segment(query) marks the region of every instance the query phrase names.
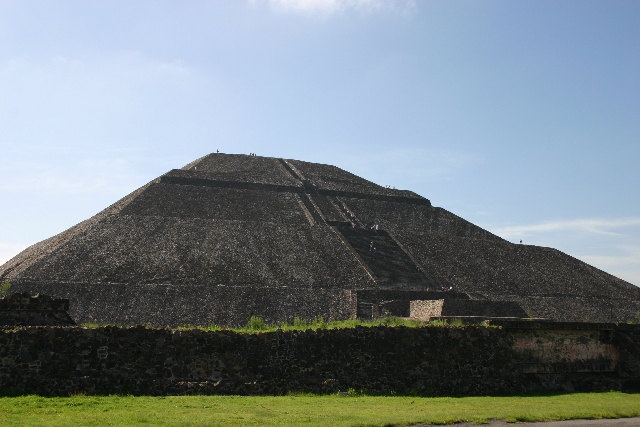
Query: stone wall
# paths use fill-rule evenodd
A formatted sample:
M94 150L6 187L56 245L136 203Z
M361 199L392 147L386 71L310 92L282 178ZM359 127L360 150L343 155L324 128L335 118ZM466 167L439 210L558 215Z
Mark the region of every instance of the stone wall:
M447 299L443 305L441 316L466 316L489 317L508 317L523 318L527 317L527 313L519 306L517 302L511 301L477 300L463 300Z
M359 301L374 302L378 303L383 301L398 300L414 300L461 299L466 300L470 299L470 295L466 293L431 290L416 290L394 289L363 289L355 291Z
M618 373L620 377L625 379L632 378L638 378L640 375L640 332L636 325L620 324L615 338L618 344L619 357L622 362L619 366Z
M569 330L537 331L526 330L512 333L513 346L519 356L518 360L523 371L529 373L550 373L571 371L576 372L614 372L619 362L619 352L617 346L612 343L610 331L591 331L587 334L582 331Z
M635 346L639 331L637 327L622 330L613 324L543 324L532 322L517 322L497 327L384 327L307 331L281 331L266 333L242 334L229 331L213 332L148 329L143 327L86 329L80 328L31 327L0 332L0 387L3 391L61 395L77 392L93 394L130 393L137 395L200 394L283 394L289 392L334 393L352 388L370 393L457 394L484 395L542 390L597 390L624 389L632 379L640 377L636 353L631 346L620 343L615 334L624 333Z
M409 317L410 309L410 301L406 300L392 300L390 301L382 301L379 306L380 317L397 316L395 317Z
M47 295L37 295L33 297L28 293L15 293L8 297L0 298L0 325L5 326L73 326L76 324L73 320L67 313L69 306L69 299L54 299Z
M429 321L432 317L436 317L441 316L442 312L442 308L445 300L415 300L410 302L410 316L411 318L423 321Z
M454 317L458 316L462 317L485 318L523 318L527 317L527 313L523 310L517 302L510 301L477 300L451 299L443 299L439 300L431 300L411 301L410 310L410 317L424 321L428 321L433 317Z
M78 324L87 323L130 325L140 324L158 327L177 327L183 325L208 325L215 324L227 327L245 326L251 316L259 316L269 323L277 321L293 322L294 318L312 319L320 315L327 321L356 318L356 293L347 290L249 286L214 286L198 284L180 285L154 284L92 284L61 282L35 283L14 281L12 290L38 292L71 300L69 313Z

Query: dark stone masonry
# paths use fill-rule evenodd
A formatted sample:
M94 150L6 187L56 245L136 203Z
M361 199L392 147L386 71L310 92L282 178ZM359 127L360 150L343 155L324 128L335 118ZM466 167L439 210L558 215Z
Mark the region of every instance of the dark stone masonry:
M511 243L441 208L432 206L429 200L413 192L382 187L336 167L293 160L242 155L210 154L180 169L167 172L86 221L30 247L0 267L0 281L9 280L14 291L45 294L70 301L69 315L79 323L143 324L157 327L218 324L226 327L244 325L251 316L260 316L269 322L292 321L294 317L311 318L321 315L326 320L357 318L370 319L387 315L410 317L412 304L416 310L441 304L440 316L530 317L564 321L616 322L635 320L640 309L640 289L555 249Z
M15 293L9 297L0 298L0 326L10 327L17 326L73 326L77 323L67 314L69 307L69 299L54 299L46 295L40 295L32 296L28 293Z
M492 326L442 327L358 327L354 329L262 332L251 334L221 331L151 329L140 326L127 328L111 327L92 329L73 327L26 327L0 332L0 390L6 392L66 396L72 393L154 395L209 394L278 395L292 392L337 393L353 389L371 394L466 395L490 395L538 390L637 390L640 383L639 325L590 323L504 322Z

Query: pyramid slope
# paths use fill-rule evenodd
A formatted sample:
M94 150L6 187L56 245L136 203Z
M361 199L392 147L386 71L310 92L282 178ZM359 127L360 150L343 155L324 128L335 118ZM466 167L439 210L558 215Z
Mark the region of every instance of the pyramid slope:
M152 185L124 208L120 211L120 215L173 217L186 219L191 218L281 223L291 225L311 225L300 205L302 203L297 193L257 191L248 191L242 189L188 185L173 185L160 183ZM219 202L224 199L224 203Z
M41 261L53 252L63 246L74 237L86 231L96 224L110 215L114 215L148 188L152 184L157 180L154 180L124 197L92 217L56 235L30 246L8 261L0 267L0 279L5 280L19 279L23 271L30 267L34 263Z
M556 249L527 245L513 244L502 242L437 235L426 233L406 233L398 232L399 237L416 256L430 273L451 283L463 292L476 292L484 294L524 295L548 297L613 298L640 300L640 288L597 269Z
M172 217L119 215L106 218L86 232L75 236L58 249L34 263L20 274L25 280L83 283L182 284L194 283L199 284L241 286L261 285L267 287L272 286L340 288L373 287L374 283L332 231L308 225L290 226L266 222L226 221L203 219L185 219Z
M441 208L431 206L429 200L410 191L385 188L336 167L293 160L241 155L209 154L180 169L171 170L86 221L29 248L0 267L0 279L9 279L18 291L43 292L71 300L71 312L78 322L89 321L176 325L182 323L242 324L252 314L276 321L321 314L327 319L353 317L369 310L372 296L383 301L409 295L413 298L449 298L473 294L479 298L517 302L534 316L565 320L633 320L640 307L640 289L554 249L513 244ZM453 288L458 294L433 294L442 287ZM367 229L377 223L379 231Z

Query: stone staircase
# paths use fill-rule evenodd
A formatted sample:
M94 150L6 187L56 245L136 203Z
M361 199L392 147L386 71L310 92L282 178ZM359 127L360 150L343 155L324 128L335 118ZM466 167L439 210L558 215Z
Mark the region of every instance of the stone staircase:
M325 199L325 204L330 204L341 220L325 222L334 228L353 249L367 269L374 277L379 287L400 286L424 288L430 286L435 287L436 283L426 275L424 271L403 247L399 245L394 237L386 231L380 229L376 231L368 228L347 206L340 198L329 196L315 196L319 199ZM367 306L364 311L369 312L372 308Z
M357 257L362 266L377 283L382 288L391 286L420 287L436 286L435 281L426 275L423 269L404 248L400 246L394 237L384 230L375 230L369 229L356 216L339 197L319 194L317 188L299 171L291 164L283 159L279 159L282 166L293 178L300 181L303 187L303 192L300 196L301 201L312 220L317 224L325 224L333 228ZM371 313L373 306L358 307L359 312Z
M371 320L375 319L379 317L378 308L378 304L373 303L365 301L358 300L357 305L357 313L356 318L364 320Z
M379 286L383 287L392 285L396 287L404 285L408 287L419 286L428 286L431 282L427 277L386 231L382 230L376 231L358 227L339 226L338 230L375 275Z

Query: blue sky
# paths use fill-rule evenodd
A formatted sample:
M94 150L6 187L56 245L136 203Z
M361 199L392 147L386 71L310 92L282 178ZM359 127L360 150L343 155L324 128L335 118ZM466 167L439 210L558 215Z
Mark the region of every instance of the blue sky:
M87 218L161 174L211 152L250 153L337 165L378 184L413 190L442 207L513 242L553 247L640 286L640 1L615 1L297 0L171 1L0 1L0 201L0 264L27 246L54 235Z

